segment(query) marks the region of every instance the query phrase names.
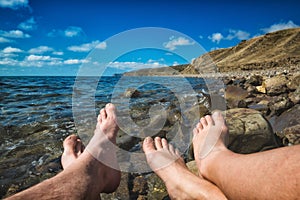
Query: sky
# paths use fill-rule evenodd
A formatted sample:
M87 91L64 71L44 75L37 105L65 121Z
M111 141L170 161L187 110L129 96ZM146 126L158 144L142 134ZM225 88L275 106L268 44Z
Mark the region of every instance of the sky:
M75 76L84 72L85 75L110 75L143 68L167 66L189 63L195 58L206 52L221 48L228 48L236 45L242 40L247 40L271 32L288 28L300 27L300 2L288 0L282 1L277 0L269 1L265 0L239 1L230 0L226 1L177 0L169 1L163 0L141 1L133 0L129 1L113 0L109 1L93 0L59 0L0 0L0 76Z

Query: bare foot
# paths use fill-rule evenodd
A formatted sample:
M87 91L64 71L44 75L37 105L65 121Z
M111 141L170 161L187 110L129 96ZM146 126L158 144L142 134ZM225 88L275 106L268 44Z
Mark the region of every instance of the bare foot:
M87 146L86 149L90 154L104 166L106 174L104 178L108 180L106 186L102 192L109 193L115 191L118 186L119 186L121 174L120 173L116 155L116 137L119 129L116 120L116 108L112 103L108 103L105 108L101 110L99 115L98 115L96 128L94 132L94 135Z
M172 199L225 199L225 197L219 189L215 186L209 182L195 175L189 171L183 159L180 155L178 151L174 149L173 145L168 144L167 140L156 137L154 141L151 137L146 137L143 143L143 149L146 155L147 162L151 168L164 182L167 188L169 195Z
M213 155L218 152L223 151L229 151L225 145L225 137L227 136L228 130L227 125L226 127L225 121L221 113L217 110L212 116L208 115L200 119L200 121L197 125L193 132L193 142L194 154L197 165L199 170L199 174L205 176L208 166L208 162Z
M70 135L65 139L63 143L64 151L61 158L62 167L65 169L73 163L83 152L85 147L81 141L78 136L74 135Z

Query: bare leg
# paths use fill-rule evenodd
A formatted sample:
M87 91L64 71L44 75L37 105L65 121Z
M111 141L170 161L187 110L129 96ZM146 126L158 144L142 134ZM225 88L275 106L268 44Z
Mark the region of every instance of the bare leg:
M117 170L105 165L94 157L86 149L85 151L79 150L80 142L78 141L75 145L72 136L70 141L64 141L65 150L62 159L62 163L65 169L53 178L46 180L39 184L17 194L8 199L98 199L100 198L99 194L103 192L112 192L118 187L120 180L120 174ZM117 132L118 130L117 125L114 120L115 118L115 108L112 104L108 104L105 109L101 111L98 121L94 136L89 143L98 143L92 140L98 139L98 135L105 136L106 140L102 139L102 143L97 147L101 148L106 147L106 143L115 143ZM111 158L115 158L114 151L107 152ZM67 158L67 155L72 156Z
M217 185L226 195L229 199L297 199L300 195L300 153L299 155L300 146L286 147L268 151L245 155L234 153L226 148L224 144L224 138L228 132L224 119L220 112L216 112L211 116L207 116L201 119L200 122L194 130L193 144L195 152L195 158L201 173L204 177ZM215 134L215 131L221 131L221 136L217 141L216 145L212 147L208 155L202 157L202 149L208 149L205 145L206 137L211 134Z
M143 143L143 149L146 155L147 161L153 171L165 182L169 195L173 199L226 199L222 192L213 184L195 175L189 171L184 162L178 151L174 149L173 145L168 144L166 140L156 137L154 142L151 137L147 137Z

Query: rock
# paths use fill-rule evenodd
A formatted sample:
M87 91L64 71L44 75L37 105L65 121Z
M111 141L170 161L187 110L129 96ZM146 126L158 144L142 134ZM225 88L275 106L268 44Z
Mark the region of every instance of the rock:
M199 175L197 164L195 160L191 161L187 163L186 164L188 168L191 172L197 176Z
M261 93L266 94L266 90L265 86L258 86L257 85L256 90Z
M130 193L129 188L128 186L130 181L129 174L130 173L123 173L125 172L121 173L121 181L119 186L115 192L109 194L101 193L101 199L106 200L124 199L131 199L130 197Z
M282 96L277 98L275 98L272 102L271 101L269 106L272 113L273 114L277 115L278 116L283 112L286 110L287 110L293 106L294 105L293 102L291 102L289 98Z
M289 90L288 89L286 85L288 82L288 81L285 76L277 76L273 77L264 81L263 84L263 85L266 89L267 94L271 96L274 96L285 93Z
M249 84L253 86L258 86L262 85L263 79L263 77L258 75L254 75L250 76L250 77L246 82L246 84Z
M299 124L300 114L300 107L299 103L288 110L283 112L280 116L275 116L273 117L269 120L272 126L274 132L279 133L283 131L286 128Z
M284 129L282 134L284 135L283 140L283 144L287 146L288 145L295 145L300 144L300 124L294 126L292 126Z
M295 91L290 93L289 94L289 99L295 104L299 104L300 102L300 84Z
M297 90L295 89L299 88L300 82L300 73L295 74L292 78L291 76L289 83L288 81L287 87L291 90Z
M225 96L225 98L227 102L227 107L229 108L246 107L247 105L243 102L246 97L248 97L249 94L248 91L245 90L240 87L236 86L227 86Z
M168 193L167 191L164 183L156 174L152 173L147 178L147 182L149 191L147 195L148 199L164 199L168 197Z
M138 196L139 195L143 195L147 194L148 186L147 182L144 176L139 176L135 177L133 181L133 185L132 192Z
M133 88L129 88L124 92L124 96L128 98L136 98L140 96L141 94L141 92Z
M228 126L229 130L229 142L228 148L233 151L239 153L252 153L264 150L278 147L278 144L276 142L275 137L269 124L264 118L261 113L255 110L249 109L239 108L234 109L230 109L225 112L226 116L226 122Z

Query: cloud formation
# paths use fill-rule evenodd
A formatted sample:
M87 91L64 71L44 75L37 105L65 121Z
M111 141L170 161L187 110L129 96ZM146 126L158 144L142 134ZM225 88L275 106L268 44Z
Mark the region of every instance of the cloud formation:
M268 33L277 31L291 28L296 28L300 26L295 24L294 23L294 22L290 20L288 22L284 23L285 22L274 24L269 27L261 29L264 33Z
M6 38L2 37L0 37L0 43L11 43L15 41L11 40L10 40Z
M58 36L70 38L74 37L78 37L84 35L84 33L81 27L74 26L70 26L68 27L64 30L56 29L54 29L46 35L49 37L56 37Z
M18 27L20 29L27 31L35 30L37 27L36 22L34 18L35 17L32 17L27 20L19 24Z
M231 40L235 39L242 40L246 40L250 38L250 33L249 33L245 31L239 30L229 29L228 34L226 37L221 34L223 33L214 33L210 36L207 38L209 39L213 42L219 44L221 40Z
M195 43L183 37L180 37L176 38L172 37L171 36L170 41L164 43L163 46L168 49L172 51L173 50L174 50L179 46L185 46L192 45Z
M218 43L225 37L220 33L213 33L212 35L208 37L212 42L214 42Z
M100 49L106 49L107 45L106 46L106 42L101 42L97 40L95 41L90 42L92 43L88 43L82 44L78 46L72 46L68 47L68 50L75 52L88 52L95 48Z
M33 48L28 51L29 53L34 54L42 54L48 52L53 52L54 50L53 48L46 46L38 46L40 47Z
M32 37L28 34L27 34L20 30L16 30L6 31L0 30L0 36L2 36L8 38L29 38Z
M12 10L16 10L23 7L28 7L28 0L0 0L0 7L14 9Z
M6 54L15 53L19 53L24 51L18 48L14 48L10 46L5 48L1 51Z

